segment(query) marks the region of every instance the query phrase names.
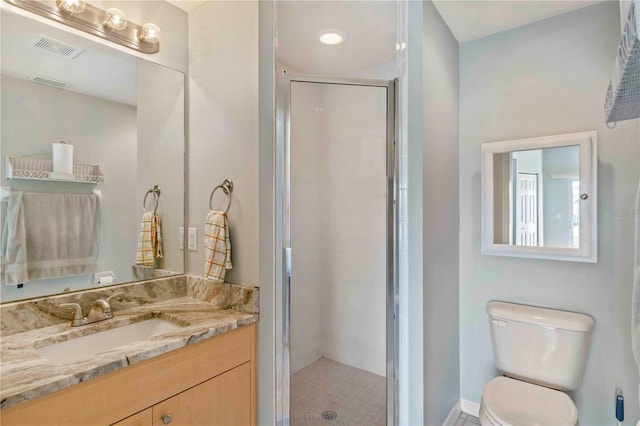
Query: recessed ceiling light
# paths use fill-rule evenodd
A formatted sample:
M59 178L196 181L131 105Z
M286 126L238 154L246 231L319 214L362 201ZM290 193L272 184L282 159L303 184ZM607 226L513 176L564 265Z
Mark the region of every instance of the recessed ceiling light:
M346 34L344 31L337 29L326 29L318 32L316 36L317 40L326 45L337 45L343 43L346 39Z

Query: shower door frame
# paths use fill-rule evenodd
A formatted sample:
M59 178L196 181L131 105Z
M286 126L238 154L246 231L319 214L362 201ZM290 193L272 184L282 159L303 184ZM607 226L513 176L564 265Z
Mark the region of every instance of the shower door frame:
M387 211L386 226L387 230L386 257L386 426L397 426L399 416L398 407L398 351L399 343L398 300L399 296L398 285L398 241L399 229L398 222L399 166L398 143L399 138L397 86L398 80L381 80L350 78L339 78L320 76L287 76L285 70L283 78L285 82L283 113L281 126L276 125L275 180L276 237L275 300L275 407L276 425L283 426L290 426L290 387L291 317L290 313L291 257L296 255L291 250L290 174L291 168L290 139L291 89L293 83L327 84L336 85L377 87L386 89L387 116L386 121L386 159Z

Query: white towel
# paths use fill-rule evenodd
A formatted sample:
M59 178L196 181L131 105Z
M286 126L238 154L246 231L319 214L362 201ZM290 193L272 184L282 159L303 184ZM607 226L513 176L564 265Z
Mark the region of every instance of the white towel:
M204 234L204 243L206 260L205 261L205 277L216 281L223 282L225 277L226 271L232 269L231 256L231 248L228 223L226 214L223 212L210 211L207 215L205 223Z
M634 279L632 301L632 325L631 329L632 339L632 347L635 359L640 373L640 219L639 215L640 211L640 182L639 185L636 197L635 210L635 243L634 266Z
M26 193L19 191L12 191L9 200L3 234L2 260L4 265L5 284L12 285L40 279L56 278L89 274L97 272L102 236L102 208L101 197L97 194L60 194Z

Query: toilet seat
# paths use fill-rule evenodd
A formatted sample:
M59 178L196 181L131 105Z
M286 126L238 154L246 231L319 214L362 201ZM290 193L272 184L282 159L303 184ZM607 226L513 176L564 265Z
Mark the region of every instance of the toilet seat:
M481 421L484 426L486 422L493 425L536 426L540 425L569 426L576 426L578 422L577 410L571 398L563 392L506 377L496 377L487 384L483 391L480 412Z

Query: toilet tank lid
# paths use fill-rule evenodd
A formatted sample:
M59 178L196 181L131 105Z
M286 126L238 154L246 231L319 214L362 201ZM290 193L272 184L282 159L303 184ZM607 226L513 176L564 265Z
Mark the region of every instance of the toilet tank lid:
M489 301L486 306L487 312L492 319L500 319L517 321L527 323L536 324L542 326L558 328L567 330L587 332L592 330L595 324L595 320L588 315L579 313L558 310L498 301Z

